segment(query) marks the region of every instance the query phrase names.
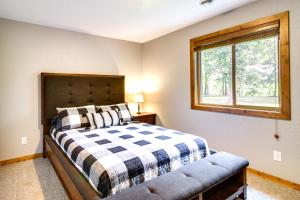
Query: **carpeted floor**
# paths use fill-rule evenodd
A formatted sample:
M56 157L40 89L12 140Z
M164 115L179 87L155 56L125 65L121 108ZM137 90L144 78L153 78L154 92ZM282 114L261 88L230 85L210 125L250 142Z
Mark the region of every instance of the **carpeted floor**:
M63 200L68 198L57 176L48 159L39 158L32 160L0 167L0 200L38 200L42 199L49 200ZM248 194L248 199L251 200L300 200L300 192L269 181L251 174L248 174L248 181L249 185Z

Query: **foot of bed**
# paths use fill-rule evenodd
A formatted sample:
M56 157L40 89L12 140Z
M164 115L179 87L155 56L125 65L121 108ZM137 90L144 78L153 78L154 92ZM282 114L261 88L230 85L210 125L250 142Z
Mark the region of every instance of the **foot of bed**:
M48 156L47 155L46 142L44 138L43 141L43 158L47 158Z
M47 158L48 157L47 154L46 149L44 149L42 154L43 156L43 158Z

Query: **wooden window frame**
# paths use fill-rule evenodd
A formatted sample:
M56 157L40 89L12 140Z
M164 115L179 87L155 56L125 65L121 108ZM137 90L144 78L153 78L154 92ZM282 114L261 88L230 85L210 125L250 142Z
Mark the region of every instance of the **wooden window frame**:
M191 101L191 109L227 113L260 117L278 119L291 120L290 87L290 68L289 35L289 11L260 19L216 32L206 35L191 39L190 42L190 79ZM274 30L278 31L279 41L279 92L280 104L278 110L275 111L261 106L244 106L235 104L231 105L201 104L199 102L200 96L200 92L199 88L200 84L200 66L198 66L196 56L200 54L195 54L199 49L214 46L218 46L231 43L231 44L240 39L244 40L251 39L251 37L255 37L260 34L274 34ZM233 94L236 95L234 88ZM233 74L233 80L235 77Z

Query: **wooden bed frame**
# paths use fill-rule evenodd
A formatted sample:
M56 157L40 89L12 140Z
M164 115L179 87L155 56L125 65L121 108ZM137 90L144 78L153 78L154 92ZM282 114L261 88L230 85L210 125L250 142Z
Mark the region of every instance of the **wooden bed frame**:
M70 199L79 200L100 199L98 194L81 173L73 164L65 154L50 136L51 119L56 115L56 107L71 107L91 104L98 105L105 105L125 102L125 77L116 75L102 75L80 74L41 73L41 98L42 114L41 112L43 129L43 156L44 158L48 157L67 193ZM222 199L226 196L226 199L234 199L234 197L239 196L243 199L246 199L246 169L243 169L222 182L206 190L192 199L215 199L213 200Z

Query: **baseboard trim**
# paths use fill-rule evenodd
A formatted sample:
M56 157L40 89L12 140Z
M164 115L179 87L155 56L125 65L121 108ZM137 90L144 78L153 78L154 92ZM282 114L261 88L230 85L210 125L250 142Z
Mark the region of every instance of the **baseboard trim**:
M286 186L293 189L300 191L300 184L295 183L278 177L274 176L258 170L251 168L248 167L247 170L248 173L251 173L261 177L267 179L276 183L278 183Z
M38 154L29 155L15 158L6 160L0 161L0 166L2 166L15 163L19 162L33 159L38 158L43 156L43 153L36 153Z
M295 183L278 177L272 175L252 168L250 168L248 166L247 171L249 173L251 173L261 177L269 180L286 186L293 189L300 191L300 184ZM2 166L15 163L29 160L37 158L43 157L43 153L39 153L35 154L24 156L6 160L0 161L0 166Z

